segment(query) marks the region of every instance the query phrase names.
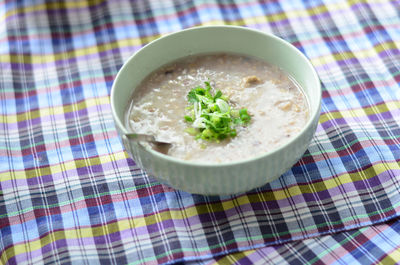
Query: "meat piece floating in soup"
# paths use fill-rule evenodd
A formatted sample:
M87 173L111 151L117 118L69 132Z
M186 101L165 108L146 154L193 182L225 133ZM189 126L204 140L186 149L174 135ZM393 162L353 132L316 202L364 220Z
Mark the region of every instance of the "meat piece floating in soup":
M183 160L210 163L222 163L242 160L258 156L275 149L293 137L304 127L308 120L308 103L299 85L281 69L256 58L234 54L219 54L198 55L184 58L162 67L151 74L137 87L132 98L132 103L127 111L126 118L127 127L135 132L155 135L157 139L173 143L167 154Z

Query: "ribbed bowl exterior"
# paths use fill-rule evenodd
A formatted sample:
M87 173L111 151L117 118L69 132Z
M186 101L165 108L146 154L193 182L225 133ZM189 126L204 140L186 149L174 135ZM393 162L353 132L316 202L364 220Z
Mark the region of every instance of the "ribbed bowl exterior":
M215 166L197 166L194 164L188 164L172 163L169 161L155 156L144 147L139 144L127 141L123 141L125 147L139 167L143 168L150 175L154 176L161 182L174 188L196 194L213 195L224 195L241 193L261 186L277 178L288 170L299 160L306 150L312 138L318 123L318 119L312 123L312 127L301 135L297 141L293 142L285 148L254 160L243 163Z

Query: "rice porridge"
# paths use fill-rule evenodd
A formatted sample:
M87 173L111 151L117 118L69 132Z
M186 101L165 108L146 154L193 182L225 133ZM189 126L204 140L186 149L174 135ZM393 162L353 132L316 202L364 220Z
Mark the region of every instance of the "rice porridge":
M151 74L138 86L133 95L131 105L127 111L126 118L127 127L137 133L154 134L157 139L173 143L167 154L180 159L191 161L213 163L221 163L241 160L261 155L278 147L296 135L305 125L308 120L308 103L300 87L281 69L255 58L233 54L224 54L218 53L192 56L184 58L162 67ZM202 105L194 100L190 101L190 92L199 87L205 88L196 90L204 94L207 85L210 89L211 109L218 109L218 115L223 112L229 112L232 119L227 134L207 137L204 125L210 123L202 118L207 116L199 114ZM221 122L222 116L217 116L217 122ZM199 125L199 120L205 123ZM212 116L211 121L216 121Z

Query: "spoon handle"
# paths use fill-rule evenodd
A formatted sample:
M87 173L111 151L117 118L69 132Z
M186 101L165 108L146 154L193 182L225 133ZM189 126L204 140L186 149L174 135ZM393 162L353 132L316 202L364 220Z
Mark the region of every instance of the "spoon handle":
M156 140L156 138L152 135L142 134L132 133L128 133L124 135L130 140L137 141L139 141L137 142L144 141L149 142L158 145L171 145L171 143L167 142L160 141Z
M156 142L156 140L154 136L152 135L142 134L132 133L128 133L124 135L131 140L139 141Z

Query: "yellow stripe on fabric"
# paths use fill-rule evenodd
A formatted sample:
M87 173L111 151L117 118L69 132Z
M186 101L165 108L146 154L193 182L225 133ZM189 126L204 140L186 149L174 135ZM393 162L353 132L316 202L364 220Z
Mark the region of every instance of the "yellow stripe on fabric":
M320 123L335 119L346 118L359 117L363 117L367 115L378 114L386 112L391 110L395 110L400 108L400 102L398 101L392 101L390 102L385 102L378 105L374 105L369 107L361 108L346 110L342 110L338 112L330 112L321 114L320 119Z
M282 12L274 14L268 14L268 21L279 21L285 19L286 17L290 18L303 17L309 18L309 11L316 15L317 15L334 11L341 11L350 10L352 5L359 3L361 2L354 0L354 1L331 3L316 6L305 9L286 10ZM70 1L64 2L62 6L59 3L55 2L45 4L41 4L25 7L13 9L6 12L5 18L22 13L28 16L30 12L34 12L46 10L51 10L85 8L90 8L105 2L101 0L96 1L94 0L88 1ZM256 23L265 22L266 16L258 16L254 17L242 19L247 22L250 21L255 21ZM162 15L173 15L176 9L170 8L171 12L165 12L164 8L160 14L158 14L158 10L152 11L155 13L154 17ZM210 21L203 23L205 24L224 23L224 21ZM234 24L249 24L235 20L227 23ZM201 5L210 3L207 1L203 1L203 3L197 3L197 7L201 9ZM258 4L255 0L253 4ZM252 2L247 4L252 5Z
M107 155L85 159L75 160L70 161L59 164L43 167L42 171L43 170L52 174L58 173L73 169L85 167L90 164L91 165L97 165L125 159L129 156L123 151L111 155L107 154ZM36 169L30 169L28 170L15 171L7 172L9 171L0 173L0 180L3 181L18 179L28 179L38 177Z
M249 251L244 251L232 253L230 253L227 255L219 259L215 262L213 264L227 265L228 264L241 264L240 261L250 255L251 255L257 251L254 250L247 250ZM248 262L248 260L243 260L243 262Z
M36 118L62 114L80 110L95 106L102 105L107 105L111 103L108 96L96 98L90 98L80 102L68 105L64 105L47 108L43 108L18 114L2 115L0 113L0 120L4 120L6 124L7 123L14 123Z
M5 13L5 18L23 13L26 14L33 12L41 11L46 10L57 10L61 8L62 7L74 9L77 8L87 8L95 6L105 2L104 0L89 0L87 1L65 1L61 6L60 2L51 2L44 4L39 4L25 7L21 7L13 9L10 10Z
M84 109L90 107L101 105L105 105L109 104L109 96L98 98L91 98L81 102L63 106L58 106L50 108L43 108L29 112L19 113L21 114L0 115L0 119L5 123L14 123L22 121L28 120L28 115L32 119L54 115L67 113ZM362 108L347 110L342 110L339 112L333 112L325 113L321 114L320 118L320 122L325 122L334 119L342 118L361 117L368 115L383 113L391 110L400 109L400 101L392 101L390 102L385 102L378 105Z
M273 191L274 196L269 197L270 200L277 199L275 200L280 200L284 199L305 193L312 193L334 188L339 187L337 186L360 180L364 180L387 171L389 169L400 169L400 165L396 162L386 162L384 163L376 164L362 171L364 172L346 173L333 178L326 179L319 182L314 183L310 186L309 184L299 185L292 186L284 190L277 190ZM84 167L89 164L92 165L98 165L128 158L125 152L120 152L112 155L108 155L92 158L72 161L47 167L46 171L50 172L53 174L72 169ZM20 171L4 172L0 174L0 179L3 181L15 179L27 179L35 177L38 177L35 169L24 171ZM229 200L221 203L224 210L228 210L234 208L234 204ZM249 203L249 198L245 196L237 198L239 204L244 205ZM196 212L195 208L188 209L188 214L190 215L194 214L193 211ZM251 201L256 200L260 201L256 197L251 199ZM363 179L360 174L364 176ZM181 217L182 215L177 216Z
M222 205L223 210L226 211L235 208L236 206L234 202L234 200L229 200L221 203ZM235 199L237 201L237 205L245 205L250 204L250 202L248 196L242 196Z
M386 257L381 260L378 264L387 265L394 264L398 264L398 263L400 260L400 250L398 249L394 249L394 251L388 254L387 255Z
M26 15L29 15L29 13L41 11L46 10L64 10L80 8L89 8L98 5L106 1L101 0L90 0L88 1L66 1L61 5L57 2L52 2L44 4L40 4L24 7L17 8L9 10L5 13L5 18L23 13ZM296 10L288 10L284 12L289 16L295 17L300 16L308 16L307 11L304 9ZM337 3L330 3L326 5L329 9L329 11L334 11L349 7L342 2ZM308 9L311 10L316 14L322 13L326 12L323 5L319 5ZM165 12L165 9L162 10L162 13L158 14L158 10L152 11L155 13L154 17L161 15L165 15L174 14L175 9L171 8L171 12ZM202 4L207 4L209 1L203 1L203 3L199 2L196 6L200 9ZM281 13L275 14L270 14L271 17L278 15L278 17ZM357 1L351 1L349 2L357 3ZM253 4L258 4L255 0Z
M332 63L355 58L360 59L376 59L378 53L390 50L398 50L400 46L393 40L387 40L375 45L368 49L348 51L343 51L339 53L335 54L327 54L309 58L314 66L321 66ZM287 13L283 14L277 15L276 16L279 16L279 19L274 19L268 16L267 20L265 16L255 17L248 19L243 19L243 22L239 25L244 25L262 23L268 21L274 21L284 20ZM210 21L212 22L203 23L203 25L218 25L225 22L223 21ZM237 23L230 23L230 22L226 24L239 24ZM276 15L271 15L273 17Z
M277 190L273 191L274 195L277 200L281 200L289 197L285 193L285 191L290 194L290 198L291 197L305 193L312 193L316 191L318 192L323 190L336 188L340 185L351 183L355 181L363 180L371 178L377 175L385 172L389 169L400 169L400 165L396 162L389 163L382 163L373 165L363 171L365 178L360 177L360 172L350 173L346 173L333 178L326 179L312 184L314 190L311 189L309 184L292 186L284 190Z
M12 55L11 57L7 54L0 54L0 62L7 62L18 63L21 59L16 57L28 57L23 60L34 64L37 63L51 62L68 58L79 57L122 47L139 46L161 36L159 34L142 38L131 38L105 44L83 48L56 54L42 55ZM346 5L345 1L333 4L318 6L310 9L285 11L285 13L271 14L267 16L260 16L228 22L221 20L206 21L201 25L217 25L224 24L239 25L263 23L267 21L278 21L293 17L302 17L309 18L310 11L313 14L318 14L327 13L331 11L345 10ZM363 50L348 52L342 52L339 54L329 54L317 57L311 59L314 65L318 66L344 59L355 58L368 58L376 56L376 52L381 52L389 49L399 49L394 41L388 41L377 45L372 49ZM72 8L81 6L81 4L72 4L68 1L65 5ZM43 5L39 5L39 8L31 7L27 10L40 10ZM86 6L94 5L93 3ZM350 1L356 3L358 1Z
M358 50L348 51L343 51L339 53L333 54L328 54L310 58L311 61L314 66L320 66L331 63L355 58L358 59L376 59L379 53L386 51L390 49L397 50L398 48L395 41L391 40L386 41L375 45L369 49Z
M84 227L76 229L71 229L64 231L57 231L35 240L15 245L3 252L1 260L5 260L4 256L11 258L14 253L19 254L23 253L27 249L34 251L44 247L40 242L52 243L51 238L59 240L62 239L67 239L90 238L94 236L103 236L105 231L109 233L116 231L121 231L133 228L131 220L126 219L120 221L95 227ZM153 224L158 223L162 220L171 220L172 216L176 220L180 220L198 215L197 206L193 206L182 209L165 211L149 216L135 218L135 228L152 225ZM358 173L354 173L350 174L346 173L333 179L329 179L324 181L325 186L329 189L336 187L340 182L340 185L358 180ZM370 172L382 173L386 167L382 164L377 164L365 170L366 176L374 177L374 175ZM257 194L253 195L244 195L240 198L238 198L238 202L243 203L250 203L248 198L243 199L243 197L251 197L251 201L255 202L260 200ZM290 196L300 195L302 193L297 185L286 189L286 193L290 194ZM286 198L285 191L283 190L273 191L273 192L277 200L284 199ZM228 200L221 202L223 209L221 210L227 210L235 206ZM400 166L394 162L386 165L389 168L399 168ZM309 185L301 185L305 187ZM316 188L317 191L321 189ZM270 198L274 199L272 195ZM308 192L312 192L310 189ZM107 226L106 230L104 226ZM392 255L398 255L396 253Z
M49 244L54 243L54 240L69 239L90 238L107 235L104 231L108 231L108 234L124 231L130 229L152 225L161 222L161 220L170 220L172 215L171 212L178 212L182 210L171 210L144 217L134 218L135 227L132 227L132 222L128 219L122 220L99 226L93 227L83 227L75 229L69 229L62 231L55 231L35 240L14 245L2 253L0 260L10 259L16 255L25 253L27 248L30 252L38 250ZM191 217L198 215L198 211L192 211L186 216ZM180 216L181 221L185 217L181 215Z
M155 35L144 38L131 38L123 40L119 40L118 42L111 42L104 44L82 48L53 54L33 54L29 55L25 54L10 55L6 54L0 54L0 62L7 63L21 63L21 57L24 59L22 60L31 64L38 64L51 63L57 61L66 60L70 58L77 58L108 51L119 48L124 47L141 46L142 44L147 43L154 39L160 38L160 35Z
M64 60L71 58L77 58L108 51L113 49L117 49L125 47L139 46L149 42L160 37L160 35L155 35L144 38L132 38L95 46L78 49L55 54L48 54L16 55L0 54L0 62L7 63L21 63L21 56L23 61L32 64L41 64ZM398 49L394 41L388 41L375 45L373 48L369 49L353 51L344 51L339 54L328 54L310 58L314 66L321 66L327 64L352 58L363 59L375 59L378 53L392 49ZM217 25L222 23L214 22L208 22L203 25ZM224 24L242 25L245 23L225 23ZM264 17L261 18L265 21Z
M76 229L70 229L62 231L57 231L51 232L45 236L41 238L36 239L32 241L16 244L4 251L2 255L0 260L6 260L5 256L9 259L16 255L25 253L25 250L28 248L32 252L40 249L46 245L41 245L41 242L47 244L53 243L51 239L52 237L58 240L67 239L92 238L96 236L103 236L106 234L102 233L106 230L112 233L126 230L134 228L141 227L148 225L156 224L156 219L161 220L169 220L170 213L166 212L154 214L158 217L152 216L143 217L134 219L135 227L131 227L131 220L127 219L95 227L84 227ZM108 227L105 229L104 227Z
M40 243L40 240L50 240L45 238L52 237L58 240L64 238L59 236L62 235L67 239L74 239L82 237L93 237L93 235L101 236L103 231L110 231L111 234L116 228L120 231L132 228L130 220L126 219L112 224L107 224L102 226L98 226L93 228L87 227L76 229L71 229L63 232L57 231L55 236L47 235L41 239L37 239L23 244L18 244L6 250L2 255L7 255L8 258L13 253L23 253L23 250L27 247L33 251L43 247ZM135 218L135 228L151 225L159 222L162 220L170 220L173 216L175 220L180 220L198 215L199 213L197 206L193 206L182 209L165 211L159 213L155 213L156 216L139 217ZM325 186L315 184L315 190L320 191L321 187L334 188L339 185L356 181L361 179L358 173L346 173L335 178L323 181ZM290 196L295 196L306 192L307 193L312 192L309 187L301 191L297 185L286 189L286 193L284 190L279 190L273 191L274 195L267 197L272 200L277 200L286 199L286 194L290 194ZM379 174L384 172L386 168L400 168L399 164L395 162L384 165L382 164L378 164L364 170L365 176L373 177L375 174ZM244 195L238 198L238 201L241 205L250 203L250 201L254 202L261 201L257 194L251 195ZM223 210L228 210L235 207L231 201L231 200L221 202ZM82 235L78 237L74 231ZM111 226L107 229L104 229L104 226ZM308 185L299 185L302 186L310 186Z

